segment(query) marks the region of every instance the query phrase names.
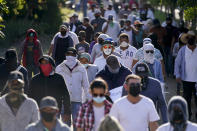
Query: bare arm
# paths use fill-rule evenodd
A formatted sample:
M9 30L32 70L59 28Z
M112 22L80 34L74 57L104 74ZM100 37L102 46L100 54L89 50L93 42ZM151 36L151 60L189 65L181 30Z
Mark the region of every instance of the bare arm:
M104 32L102 33L106 33L106 32L108 28L109 22L107 22L106 25L104 23L104 27L102 31Z
M158 129L158 124L155 120L154 122L149 122L149 125L150 131L156 131L157 127Z
M161 62L162 70L163 76L164 78L164 82L166 78L165 70L164 61L163 60L159 61Z
M48 55L50 56L52 53L54 47L55 46L51 44L50 49L49 47Z
M132 69L134 66L138 61L139 60L137 60L133 60L132 65Z

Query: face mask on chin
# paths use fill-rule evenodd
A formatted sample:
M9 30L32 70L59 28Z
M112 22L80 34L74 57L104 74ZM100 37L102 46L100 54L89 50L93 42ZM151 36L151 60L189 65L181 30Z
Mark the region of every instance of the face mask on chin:
M112 49L108 49L110 48L106 49L103 49L104 54L108 56L109 55L112 53Z

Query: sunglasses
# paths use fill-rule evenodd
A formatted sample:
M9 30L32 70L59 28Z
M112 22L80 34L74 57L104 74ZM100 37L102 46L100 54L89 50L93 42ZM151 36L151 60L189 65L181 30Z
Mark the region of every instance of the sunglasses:
M93 94L93 97L97 97L98 96L103 97L105 95L103 94Z
M153 55L154 51L152 50L150 50L145 52L148 54L149 53L152 53Z
M110 45L104 45L103 48L106 49L111 49L113 47Z

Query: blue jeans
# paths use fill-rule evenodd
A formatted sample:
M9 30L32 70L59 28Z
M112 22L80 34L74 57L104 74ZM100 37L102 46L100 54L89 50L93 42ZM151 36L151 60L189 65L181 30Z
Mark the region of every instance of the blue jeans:
M71 112L72 116L73 124L74 131L76 131L76 127L74 127L74 124L77 117L78 112L81 105L81 102L71 102Z

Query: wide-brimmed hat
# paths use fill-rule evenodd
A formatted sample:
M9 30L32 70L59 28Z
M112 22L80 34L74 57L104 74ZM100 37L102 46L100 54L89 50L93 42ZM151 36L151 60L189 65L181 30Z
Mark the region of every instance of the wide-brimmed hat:
M188 40L188 37L193 36L195 36L195 33L192 31L187 31L189 32L180 34L179 38L181 41L182 42L185 44L187 44Z

